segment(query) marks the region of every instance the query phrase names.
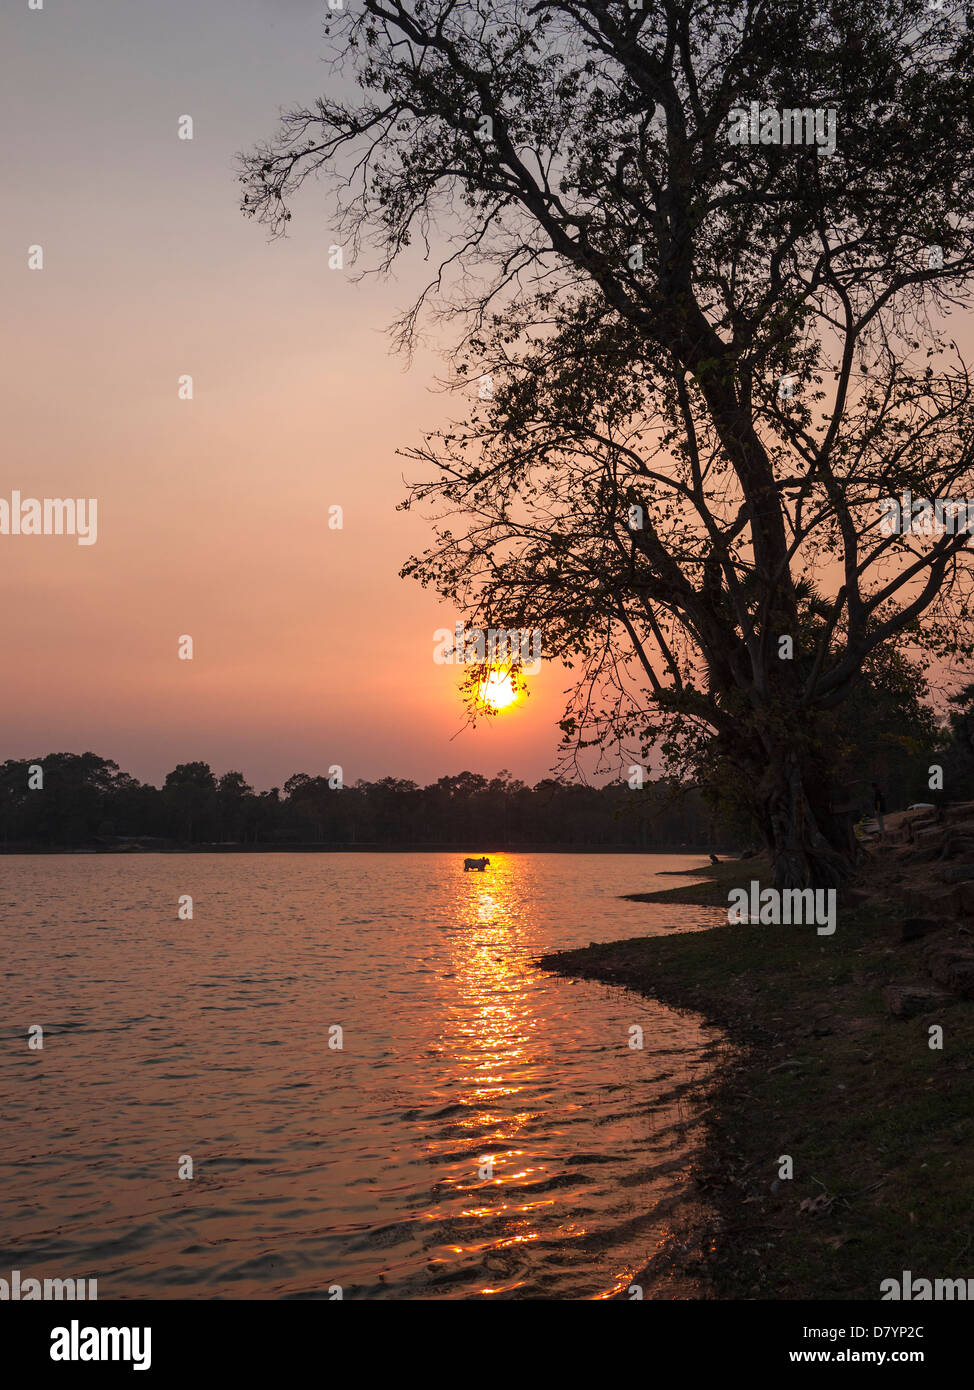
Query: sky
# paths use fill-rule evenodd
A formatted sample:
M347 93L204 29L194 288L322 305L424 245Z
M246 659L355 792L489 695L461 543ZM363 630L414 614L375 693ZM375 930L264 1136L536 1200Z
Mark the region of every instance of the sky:
M552 769L567 673L544 667L525 702L474 729L465 728L456 667L433 662L433 633L460 615L397 571L432 535L420 516L396 512L412 465L395 454L447 419L448 406L435 384L444 364L431 350L418 353L410 367L392 352L386 329L424 281L416 264L393 280L361 282L327 266L332 237L325 194L310 184L297 200L290 238L275 242L240 213L235 156L275 133L279 109L309 101L339 80L325 67L322 0L44 0L10 1L1 18L4 209L0 271L8 343L1 383L5 439L0 496L97 498L98 540L85 546L69 535L0 535L0 647L4 656L0 759L92 750L156 784L179 762L202 759L218 773L237 768L258 788L280 786L290 774L342 765L345 781L393 776L425 782L466 769L492 774L502 767L532 783ZM193 660L178 659L182 636L193 638ZM193 400L179 400L179 380L193 378ZM29 269L29 247L43 250L43 269ZM193 119L193 139L177 137L183 115ZM333 506L343 508L343 529L328 528Z

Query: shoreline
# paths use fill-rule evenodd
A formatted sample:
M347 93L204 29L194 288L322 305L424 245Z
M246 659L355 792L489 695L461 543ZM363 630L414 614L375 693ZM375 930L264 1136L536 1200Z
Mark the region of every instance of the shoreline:
M899 887L898 863L885 854L871 862L858 883L855 904L843 910L834 937L818 937L812 928L721 924L707 930L619 940L541 956L535 964L553 973L623 986L680 1011L691 1011L724 1030L729 1046L715 1072L696 1092L706 1136L692 1175L696 1191L717 1213L716 1229L700 1232L711 1296L720 1299L880 1299L880 1283L911 1269L917 1278L974 1276L974 1198L974 1000L946 995L928 1010L896 1017L889 999L924 978L925 941L903 933L910 894ZM694 871L701 882L653 893L626 895L630 900L726 908L729 889L767 878L767 860L754 858ZM929 1027L943 1026L943 1050L929 1048ZM779 1177L780 1158L788 1154L793 1162L793 1177Z

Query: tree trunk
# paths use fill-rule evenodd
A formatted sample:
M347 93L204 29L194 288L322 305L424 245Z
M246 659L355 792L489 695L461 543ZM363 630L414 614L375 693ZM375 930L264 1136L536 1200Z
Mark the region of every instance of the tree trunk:
M854 872L856 855L846 827L831 809L828 781L808 763L804 762L793 742L772 759L756 787L755 797L757 817L771 857L774 886L779 889L834 888L841 892Z

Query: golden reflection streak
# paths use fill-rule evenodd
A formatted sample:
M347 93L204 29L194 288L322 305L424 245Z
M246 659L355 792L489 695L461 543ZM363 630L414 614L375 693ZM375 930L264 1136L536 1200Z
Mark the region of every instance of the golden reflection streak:
M563 1210L566 1198L559 1195L511 1202L504 1199L507 1189L553 1175L545 1164L525 1164L525 1151L515 1145L519 1131L537 1117L538 1110L525 1107L508 1116L497 1111L498 1101L514 1099L532 1080L527 1064L534 1053L529 1045L543 1024L531 1004L520 941L533 941L530 884L523 881L530 864L496 852L490 854L489 881L458 871L455 883L455 933L450 937L452 969L440 1040L442 1051L452 1056L459 1075L452 1100L465 1108L454 1125L461 1137L452 1136L442 1144L465 1150L466 1158L451 1164L440 1185L465 1198L452 1213L454 1219L494 1224L505 1220L516 1227L471 1243L460 1241L438 1247L456 1257L485 1256L530 1247L541 1239L540 1214ZM527 1270L513 1268L508 1279L479 1286L480 1294L508 1293L529 1282ZM595 1300L609 1299L629 1288L633 1274L615 1275L611 1286L591 1296ZM558 1229L567 1240L586 1236L589 1227L571 1221ZM480 1176L489 1157L491 1177ZM482 1200L468 1204L474 1191Z
M531 935L524 914L532 898L519 878L525 867L506 854L490 854L489 880L458 874L455 900L458 931L452 939L451 994L441 1043L452 1052L460 1073L454 1100L467 1108L457 1127L467 1132L461 1141L470 1158L448 1181L458 1195L477 1193L488 1201L461 1205L457 1215L466 1220L498 1222L506 1217L517 1223L517 1229L477 1242L445 1246L455 1255L515 1249L539 1241L541 1233L535 1222L539 1213L556 1207L556 1200L505 1202L506 1188L545 1178L547 1168L526 1162L526 1152L516 1144L517 1132L535 1117L536 1110L519 1106L513 1115L498 1111L498 1101L513 1101L528 1082L518 1074L532 1055L527 1044L540 1025L524 987L525 975L518 941ZM518 1281L482 1289L488 1293L517 1286ZM479 1176L489 1158L491 1177Z

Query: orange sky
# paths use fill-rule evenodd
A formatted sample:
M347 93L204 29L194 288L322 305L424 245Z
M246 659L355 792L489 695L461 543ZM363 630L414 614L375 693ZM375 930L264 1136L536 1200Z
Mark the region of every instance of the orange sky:
M416 584L398 579L399 567L431 534L419 515L396 513L409 463L395 455L445 419L449 404L433 387L445 364L432 351L418 353L411 370L390 353L385 328L428 278L430 267L414 262L394 282L353 284L349 273L328 269L329 226L325 196L309 184L299 199L290 239L273 244L240 214L235 155L274 133L280 107L308 101L339 83L323 64L322 0L107 0L74 7L49 0L42 11L8 6L0 19L0 45L10 57L2 102L6 199L0 270L8 345L1 383L6 438L0 496L97 497L99 540L84 548L71 537L0 536L0 637L4 658L1 758L91 749L156 782L177 762L204 758L219 772L236 767L260 788L341 763L346 780L396 775L424 782L466 768L491 773L504 766L531 782L549 772L556 753L565 671L551 667L529 680L532 698L475 730L464 729L456 668L433 663L433 634L460 616ZM186 632L195 638L195 660L178 661L176 641ZM44 270L28 270L28 246L44 246ZM179 401L176 383L192 373L196 399ZM328 529L328 508L344 508L344 529ZM192 141L176 138L184 113L195 121Z
M205 758L217 772L236 767L260 788L340 762L347 780L395 775L425 781L466 768L492 773L504 765L530 781L546 774L553 760L565 675L559 668L532 679L533 698L484 727L462 733L456 668L433 664L433 633L458 615L396 572L429 533L418 516L396 513L406 463L394 453L444 418L447 403L431 389L441 359L422 353L409 371L389 351L384 329L421 281L411 270L394 283L351 284L349 275L327 269L326 203L309 188L289 241L273 244L239 213L234 154L274 132L279 106L312 97L326 85L318 0L103 0L95 5L8 9L0 23L0 43L15 56L2 98L16 141L5 142L7 200L1 265L10 346L3 378L6 459L0 495L98 498L98 541L85 548L70 537L0 536L0 639L5 658L1 758L92 749L146 780L158 780L178 761ZM186 372L194 377L195 400L177 400L177 379ZM177 638L193 635L195 660L177 660ZM44 270L27 270L27 247L44 246ZM194 140L176 138L182 114L194 117ZM331 504L344 508L344 530L327 529Z

